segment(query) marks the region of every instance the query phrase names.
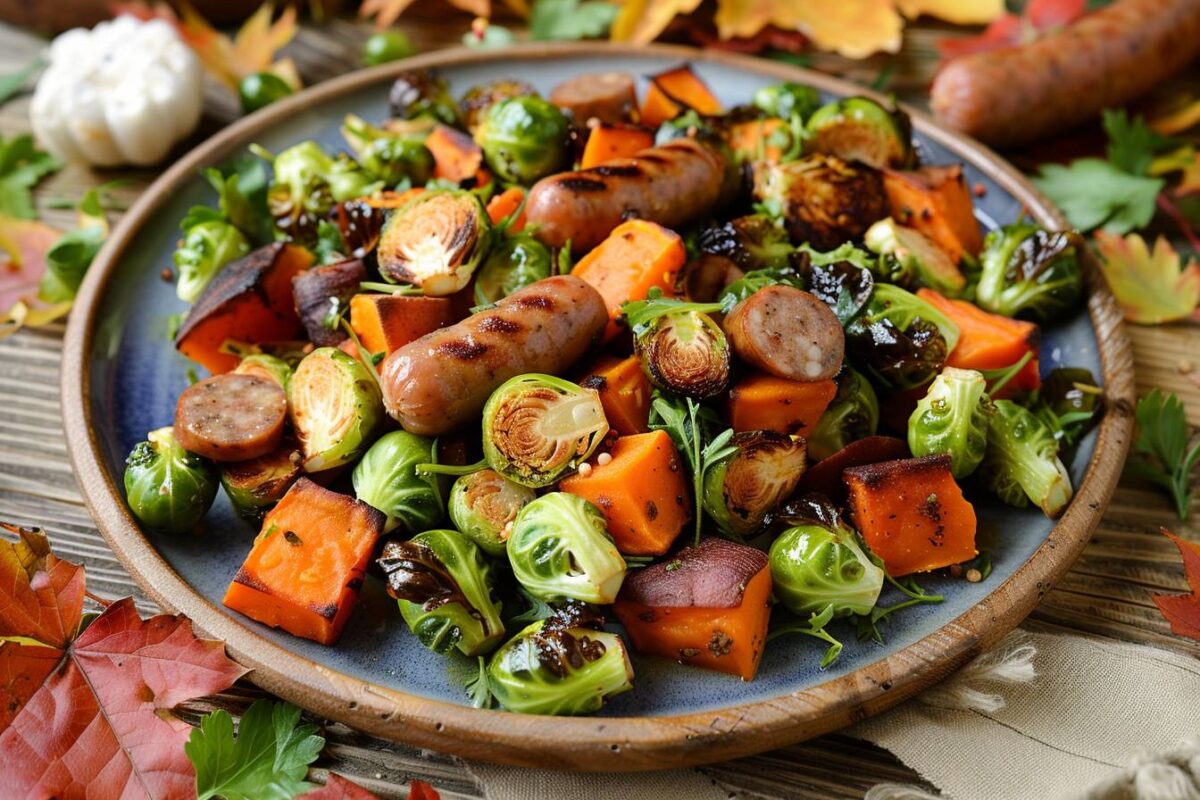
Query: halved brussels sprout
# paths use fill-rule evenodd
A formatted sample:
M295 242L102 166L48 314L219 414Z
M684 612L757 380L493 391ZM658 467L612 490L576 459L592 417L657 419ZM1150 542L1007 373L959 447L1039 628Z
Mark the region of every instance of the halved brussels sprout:
M979 371L946 367L934 381L909 418L907 436L910 450L914 457L941 454L948 454L951 458L951 470L955 479L960 480L971 474L983 459L988 442L988 420L992 412L992 404L986 393L986 380Z
M521 96L507 99L489 107L475 133L475 139L483 150L487 163L502 182L529 186L542 178L566 168L569 164L568 139L569 125L561 110L538 96Z
M552 274L552 258L547 247L527 233L520 233L506 238L495 247L478 270L475 280L474 293L476 302L481 305L492 304L512 293Z
M456 528L491 556L503 556L517 516L522 509L537 497L532 489L508 480L494 470L484 469L458 478L450 491L449 515Z
M794 115L805 121L821 106L820 93L813 87L789 81L758 89L753 96L752 102L754 106L769 116L788 119Z
M640 357L643 369L653 384L663 390L698 399L708 398L724 392L729 386L730 349L725 335L719 326L706 314L691 310L662 314L635 336L635 350Z
M851 97L832 102L816 110L808 120L807 127L810 137L808 146L811 151L833 155L848 161L857 161L878 169L887 168L903 169L912 165L915 157L911 139L911 124L907 115L898 109L890 111L871 99L863 97Z
M738 538L747 538L761 529L777 506L794 491L805 469L805 440L772 431L748 431L735 434L730 443L736 450L710 467L704 478L704 509L723 532Z
M491 691L503 707L513 712L534 714L571 715L592 713L599 710L608 698L631 689L633 672L624 643L617 634L581 627L566 627L555 618L532 623L501 647L492 657L488 666L488 681Z
M176 295L182 300L189 303L194 303L208 284L224 265L248 254L251 250L249 242L239 229L220 218L196 223L186 229L183 241L172 257L177 273Z
M899 262L901 272L914 274L920 284L946 295L958 296L967 288L967 278L959 267L930 239L918 230L898 224L895 220L889 217L873 224L864 237L865 245L875 253L891 256Z
M877 566L864 551L854 531L847 527L827 500L810 496L781 510L781 518L790 525L773 543L768 554L774 594L786 608L796 614L821 613L832 606L834 615L869 614L877 601L885 579L884 570Z
M456 126L459 122L457 105L450 94L448 81L433 70L410 70L401 73L396 79L389 91L389 105L392 116L405 120L424 118L430 118L451 126Z
M862 365L888 387L901 390L919 387L932 380L942 368L948 355L958 341L959 327L931 304L911 293L892 285L877 283L871 299L863 310L846 326L846 350Z
M306 472L316 472L352 462L366 449L384 418L382 396L376 380L360 361L336 348L325 347L317 349L302 359L291 378L288 388L289 410L294 429L300 440Z
M1026 506L1030 501L1039 506L1048 517L1057 518L1073 495L1070 477L1058 455L1058 444L1051 430L1030 411L1008 400L996 400L989 421L986 452L981 473L986 484L1005 503L1018 507Z
M381 511L386 515L385 532L389 532L400 526L410 532L422 531L438 523L445 511L437 476L423 476L417 473L417 466L435 461L435 440L400 430L387 433L374 443L355 467L351 478L357 499Z
M985 240L981 261L982 269L977 290L977 304L986 310L1012 317L1024 315L1042 323L1074 309L1083 295L1083 278L1078 255L1084 248L1083 240L1076 231L1049 231L1033 223L1018 222L989 233Z
M506 100L518 97L537 96L537 91L529 84L519 80L509 78L471 87L462 97L459 102L460 114L467 131L474 134L491 107Z
M610 429L598 393L553 376L533 373L514 377L492 392L483 410L483 451L488 465L503 476L522 485L534 488L547 486L588 458Z
M411 185L418 186L427 182L433 175L435 165L433 155L420 139L395 135L368 123L356 115L348 114L341 128L341 132L359 163L367 174L389 186L394 186L407 180Z
M288 363L279 357L263 353L251 353L243 358L234 370L235 374L244 374L256 376L273 381L286 391L291 380L292 368Z
M610 604L616 597L626 572L626 564L609 535L604 514L595 506L578 496L561 492L554 492L542 496L525 506L517 516L507 547L507 553L515 578L531 595L549 602L572 599L599 604Z
M247 461L222 464L220 482L236 512L245 519L257 522L278 502L302 473L301 464L301 455L293 442L285 441L283 445L270 453Z
M468 657L487 654L500 643L506 631L500 616L501 604L494 597L494 584L488 563L478 548L470 540L454 530L432 530L421 533L407 541L389 540L384 546L378 563L385 574L388 594L397 600L401 614L409 628L422 644L434 652L444 653L455 647Z
M880 414L877 396L869 381L853 368L846 366L838 377L838 390L833 400L807 438L807 452L815 461L827 458L851 443L875 434L878 429Z
M702 230L697 238L697 246L700 251L729 258L742 269L749 271L770 268L786 267L795 248L789 241L787 233L780 222L765 214L754 214L735 218L720 224L710 226Z
M1104 404L1104 394L1092 373L1084 368L1061 367L1053 369L1043 381L1037 393L1037 401L1030 407L1031 411L1051 429L1060 444L1060 452L1072 448L1092 427L1097 421Z
M491 223L479 198L468 191L441 190L426 192L391 214L384 225L376 251L379 268L383 277L394 283L409 283L420 287L425 295L448 296L465 287L488 250L491 240Z
M149 528L175 534L187 533L194 529L212 504L218 485L216 473L209 461L186 450L176 441L172 427L164 427L148 433L147 440L137 444L127 457L124 481L128 505L140 522Z
M850 240L859 239L873 223L887 216L887 202L882 179L878 171L868 166L850 163L834 156L815 154L804 158L779 164L762 162L754 166L754 196L771 214L782 218L793 241L808 244L822 250L832 249Z
M274 157L272 164L274 176L267 197L268 208L278 229L303 243L314 239L317 223L327 215L334 203L370 194L382 188L382 184L370 178L353 160L346 157L334 158L326 153L314 141L305 141L283 151Z

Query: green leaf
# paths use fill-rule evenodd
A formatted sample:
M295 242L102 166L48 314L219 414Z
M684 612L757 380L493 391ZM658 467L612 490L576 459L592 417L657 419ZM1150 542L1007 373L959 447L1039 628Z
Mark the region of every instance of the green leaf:
M17 72L6 75L0 77L0 106L22 91L33 74L41 70L46 62L39 56Z
M343 259L346 247L343 237L338 227L328 220L320 220L317 229L317 241L315 247L315 254L317 263L322 265L334 263Z
M88 268L105 240L105 231L96 224L66 232L46 253L46 271L43 275L39 286L38 297L48 303L58 303L74 299Z
M197 800L220 797L226 800L289 800L314 786L304 780L309 764L315 760L324 746L324 739L316 734L316 725L298 725L300 709L290 704L259 700L252 704L241 717L235 739L232 719L226 711L219 710L206 715L184 745L184 751L195 767Z
M602 36L607 32L618 12L618 6L597 0L537 0L532 8L530 18L530 33L534 40L574 40Z
M1160 486L1171 496L1180 520L1187 520L1193 492L1191 485L1191 473L1200 457L1200 442L1188 450L1191 432L1187 424L1183 405L1175 394L1164 394L1155 388L1137 402L1135 416L1138 426L1138 436L1134 443L1134 450L1125 466L1125 473L1131 477Z
M487 670L487 659L481 655L478 659L478 666L477 673L469 678L465 685L468 695L471 699L473 707L485 709L495 707L495 697L490 688L490 683Z
M1108 160L1119 169L1136 176L1145 175L1155 155L1159 152L1174 145L1174 141L1155 132L1147 126L1143 117L1139 115L1130 120L1125 109L1103 111L1103 127L1109 139L1107 150Z
M771 625L767 638L768 642L783 635L794 634L803 634L825 642L829 645L819 664L821 669L825 669L837 660L843 649L843 644L824 629L833 618L834 610L830 604L820 613L813 613L806 621L793 618L781 617L781 622Z
M36 149L30 135L19 135L7 140L0 137L0 215L23 219L34 219L36 215L34 209L30 190L45 176L60 169L62 164L50 154Z
M1068 166L1049 164L1041 166L1041 173L1033 179L1038 188L1064 212L1072 225L1084 231L1100 227L1109 232L1122 234L1146 226L1154 215L1157 196L1166 183L1163 179L1132 175L1101 159L1087 158L1074 161Z

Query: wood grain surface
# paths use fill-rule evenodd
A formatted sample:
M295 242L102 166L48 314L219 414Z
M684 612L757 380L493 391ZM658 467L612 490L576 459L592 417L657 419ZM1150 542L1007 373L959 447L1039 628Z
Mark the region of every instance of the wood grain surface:
M137 590L96 531L81 500L68 461L62 431L58 389L63 325L36 331L24 331L0 344L0 519L46 527L57 550L63 556L87 564L90 590L106 598L133 594L144 614L156 607ZM1200 656L1200 643L1174 637L1145 592L1186 590L1175 548L1157 532L1161 524L1193 539L1200 534L1200 510L1179 524L1166 500L1153 489L1122 484L1095 535L1074 568L1039 604L1026 626L1045 630L1074 632L1156 645ZM845 736L826 736L806 743L702 769L738 798L858 798L868 786L883 781L914 781L916 776L886 752ZM431 782L448 798L482 798L482 790L457 758L387 743L334 723L324 728L329 744L312 777L319 780L327 769L344 774L384 797L404 797L404 785L414 776ZM1200 424L1200 327L1180 325L1150 329L1131 327L1139 394L1155 386L1177 393L1185 403L1191 424ZM289 49L309 84L357 67L359 44L370 31L350 22L335 21L318 29L306 27ZM49 223L65 228L72 224L72 212L49 208L54 199L77 198L85 188L119 177L131 181L114 192L128 203L155 177L153 171L95 172L72 166L45 182L36 193L40 212ZM945 31L919 28L908 31L905 51L895 58L891 87L916 104L933 68L931 42ZM426 50L457 42L465 23L415 19L404 22L408 33ZM14 29L0 27L0 74L10 72L36 54L40 41ZM218 705L236 713L262 693L246 683L225 694L189 705L184 712L198 715ZM205 125L196 140L236 116L235 102L216 85L210 87ZM850 62L821 55L813 66L870 82L884 61ZM27 97L0 107L0 135L28 131Z

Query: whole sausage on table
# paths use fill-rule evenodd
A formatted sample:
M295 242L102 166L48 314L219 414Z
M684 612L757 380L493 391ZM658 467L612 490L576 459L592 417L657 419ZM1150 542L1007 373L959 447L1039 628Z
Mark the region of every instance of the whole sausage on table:
M560 374L584 355L599 338L609 319L604 301L594 288L574 276L556 276L539 281L500 300L495 307L475 314L457 324L429 334L391 353L382 364L380 375L386 411L408 431L422 435L439 435L477 419L491 392L507 379L530 372Z
M177 401L174 429L176 440L187 450L219 462L244 461L264 455L274 450L282 440L287 412L287 401L283 389L273 380L249 374L225 373L207 378L185 389Z
M826 303L809 293L793 287L777 285L761 289L738 304L725 318L723 325L732 349L741 360L758 369L780 378L808 382L833 378L841 368L844 356L845 340L843 328L837 317Z

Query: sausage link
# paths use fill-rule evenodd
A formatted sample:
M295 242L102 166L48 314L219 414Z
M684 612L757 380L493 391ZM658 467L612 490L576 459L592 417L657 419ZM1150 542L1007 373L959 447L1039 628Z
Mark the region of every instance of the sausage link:
M548 246L561 247L570 241L574 252L581 253L592 249L623 221L632 218L642 218L670 228L677 228L711 213L724 198L732 170L728 170L725 158L714 150L690 138L679 138L659 147L647 149L630 159L619 159L585 170L557 174L539 181L530 191L526 207L527 224L536 228L536 236Z
M568 80L555 87L549 95L549 101L561 109L570 113L577 123L584 124L590 119L594 118L607 123L628 122L637 106L634 78L627 73L609 72L596 74L586 74Z
M1027 45L969 55L952 60L938 73L931 90L931 106L936 116L950 126L992 145L1014 145L1028 142L1088 120L1105 108L1118 107L1152 88L1190 63L1200 52L1200 0L1120 0Z
M560 374L582 357L598 339L609 319L604 301L594 288L574 276L558 276L541 280L504 298L494 308L474 314L458 324L433 332L392 352L382 364L381 381L386 411L408 431L422 435L441 435L477 418L492 391L509 378L531 372Z
M227 462L244 461L264 455L274 450L282 440L287 412L287 403L284 391L275 381L249 374L223 373L200 381L184 390L177 403L174 427L175 437L185 449L216 461Z
M836 316L826 303L809 293L793 287L778 285L761 289L737 305L724 320L724 327L734 353L746 364L780 378L811 382L832 378L841 369L845 346L844 331Z

